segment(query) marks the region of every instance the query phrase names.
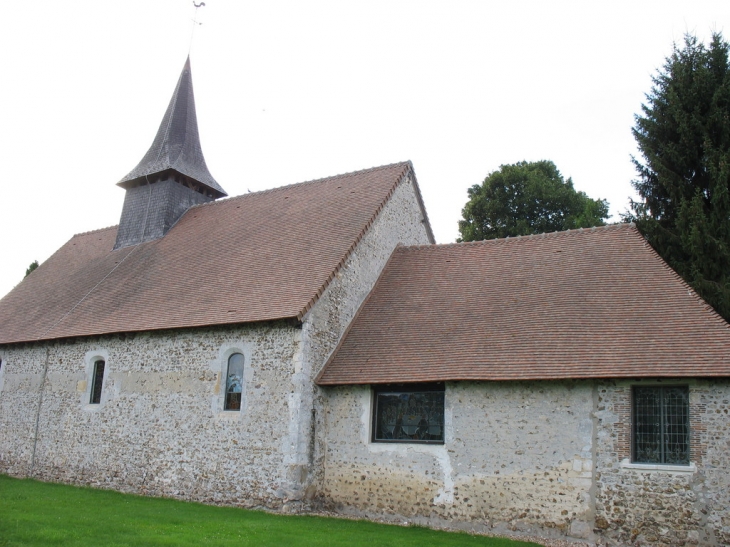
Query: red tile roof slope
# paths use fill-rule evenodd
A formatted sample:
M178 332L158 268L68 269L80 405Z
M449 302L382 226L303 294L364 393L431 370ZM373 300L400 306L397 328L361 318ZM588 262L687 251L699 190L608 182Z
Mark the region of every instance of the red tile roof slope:
M7 343L109 333L249 322L300 317L317 298L401 180L412 168L410 161L246 195L191 208L162 239L112 251L117 227L76 235L0 302L0 343Z
M564 378L730 376L730 326L693 292L655 253L633 225L622 225L464 244L398 247L343 339L318 378L319 385L476 380L560 379Z

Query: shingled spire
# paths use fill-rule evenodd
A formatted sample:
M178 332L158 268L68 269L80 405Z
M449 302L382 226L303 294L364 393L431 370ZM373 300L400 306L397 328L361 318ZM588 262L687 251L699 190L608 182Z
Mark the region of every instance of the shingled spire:
M188 56L169 104L152 145L138 165L117 184L127 190L116 242L115 249L162 237L190 206L214 200L227 195L209 172L200 145L189 58Z

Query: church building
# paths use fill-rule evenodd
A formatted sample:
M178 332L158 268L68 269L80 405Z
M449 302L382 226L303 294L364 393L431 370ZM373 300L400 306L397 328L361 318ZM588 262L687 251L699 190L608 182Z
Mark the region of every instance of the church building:
M730 326L665 264L631 223L475 243L436 245L411 162L402 162L229 198L207 168L199 139L189 59L185 64L153 144L136 167L117 184L126 191L120 225L75 235L0 301L0 474L204 502L296 512L323 509L365 517L377 516L487 531L577 538L605 544L729 545L730 539Z

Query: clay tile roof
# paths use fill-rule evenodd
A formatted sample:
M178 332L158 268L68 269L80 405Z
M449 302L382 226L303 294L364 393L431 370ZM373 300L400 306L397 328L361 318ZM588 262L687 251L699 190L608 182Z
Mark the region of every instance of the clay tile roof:
M8 343L110 333L301 318L315 301L404 176L413 170L410 161L209 203L189 209L164 238L113 251L117 227L76 235L0 301L0 343Z
M320 385L468 380L505 380L626 377L695 377L730 376L730 326L693 292L655 253L632 224L472 243L397 248L380 278L317 380Z

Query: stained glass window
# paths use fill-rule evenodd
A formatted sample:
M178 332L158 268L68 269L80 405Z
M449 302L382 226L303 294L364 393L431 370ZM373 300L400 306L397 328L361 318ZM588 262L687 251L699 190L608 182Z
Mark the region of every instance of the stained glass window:
M690 464L689 449L690 430L689 425L689 391L687 387L634 387L633 394L633 461L639 463L686 465Z
M228 362L226 380L225 402L224 409L238 411L241 407L243 380L244 356L240 353L234 353L229 357Z
M94 364L93 372L92 385L89 404L98 404L100 403L103 384L105 361L101 360L97 360Z
M381 386L376 387L374 397L373 442L444 443L444 384L417 384L413 385Z

